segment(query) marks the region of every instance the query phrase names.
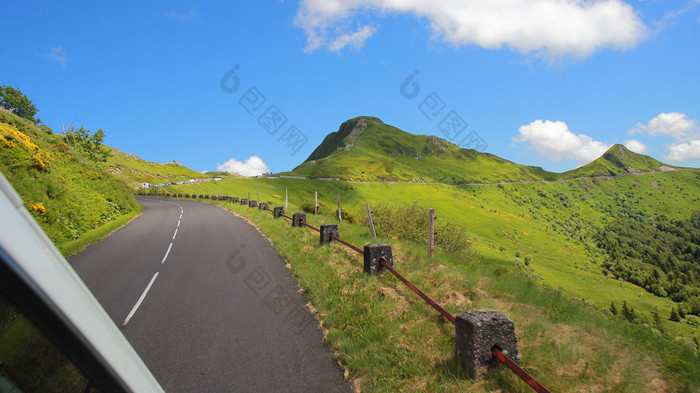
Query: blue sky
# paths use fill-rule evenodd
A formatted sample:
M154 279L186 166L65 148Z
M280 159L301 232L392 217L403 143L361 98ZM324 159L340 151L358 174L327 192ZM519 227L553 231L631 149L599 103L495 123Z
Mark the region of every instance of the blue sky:
M244 2L105 2L6 2L3 7L0 84L18 87L36 103L41 120L57 132L69 124L107 131L106 144L158 163L176 161L200 171L221 168L253 173L266 168L274 172L289 170L302 163L327 134L336 130L343 121L359 115L377 116L388 124L416 134L431 134L517 162L560 172L585 164L616 142L675 165L700 167L700 1L538 0L453 1L449 0L319 0L291 1L263 0Z

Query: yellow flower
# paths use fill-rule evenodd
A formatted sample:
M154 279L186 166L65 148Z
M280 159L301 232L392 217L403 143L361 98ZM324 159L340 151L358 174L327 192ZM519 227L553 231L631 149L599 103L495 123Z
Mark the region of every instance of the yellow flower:
M46 210L46 209L43 204L44 203L38 203L36 204L30 204L29 206L29 210L34 212L38 212L39 214L43 216L45 214Z

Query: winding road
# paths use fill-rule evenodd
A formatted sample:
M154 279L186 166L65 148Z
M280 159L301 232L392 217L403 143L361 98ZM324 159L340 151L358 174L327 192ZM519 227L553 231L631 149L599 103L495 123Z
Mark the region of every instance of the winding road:
M279 254L259 232L244 220L218 207L194 201L172 201L138 198L144 209L143 214L121 229L68 260L167 392L352 392L324 341L315 317L306 306L304 298L298 293L298 286Z

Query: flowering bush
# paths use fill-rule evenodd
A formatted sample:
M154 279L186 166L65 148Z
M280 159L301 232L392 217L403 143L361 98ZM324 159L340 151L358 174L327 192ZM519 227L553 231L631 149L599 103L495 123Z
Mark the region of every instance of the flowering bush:
M5 123L0 123L0 142L4 143L5 147L14 148L15 144L12 140L18 141L32 156L32 164L41 171L44 171L50 167L53 159L53 155L47 151L41 149L38 145L33 142L29 136L14 129Z

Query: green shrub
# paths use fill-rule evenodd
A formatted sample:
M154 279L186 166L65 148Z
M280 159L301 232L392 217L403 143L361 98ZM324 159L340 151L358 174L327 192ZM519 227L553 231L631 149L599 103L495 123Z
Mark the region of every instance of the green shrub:
M314 213L314 209L315 203L313 199L311 199L303 202L301 207L304 212L312 214ZM318 203L319 209L319 213L324 210L327 206L327 204L319 200Z
M352 223L356 223L357 221L354 214L350 210L344 209L342 210L341 211L341 217L343 222ZM334 217L338 217L338 208L337 210L336 208Z
M394 206L386 204L378 204L372 208L373 223L378 234L398 239L410 241L419 244L427 244L428 228L428 210L416 204L409 206ZM435 220L435 244L453 255L465 256L470 253L469 248L470 241L466 230L445 220ZM359 214L358 222L368 225L366 214Z

